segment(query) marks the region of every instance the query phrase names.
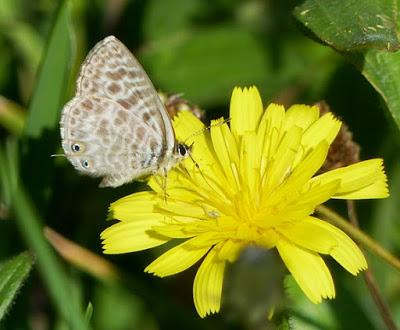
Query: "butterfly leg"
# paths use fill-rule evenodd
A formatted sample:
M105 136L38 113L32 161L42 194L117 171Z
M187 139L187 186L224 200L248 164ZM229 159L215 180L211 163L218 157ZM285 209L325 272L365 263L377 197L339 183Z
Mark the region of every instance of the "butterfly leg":
M153 175L154 179L157 184L162 190L164 194L164 198L165 202L166 203L168 195L166 190L167 188L167 172L166 168L163 168L163 173L161 176L159 170L154 172Z
M216 192L216 191L206 178L206 177L203 173L200 167L200 166L195 160L192 156L193 155L189 154L190 159L191 159L195 166L197 171L199 172L205 182L211 189L212 190ZM185 167L186 171L188 170Z
M166 204L167 202L167 195L168 197L167 190L167 170L164 166L163 171L163 175L164 173L163 178L162 186L164 193L164 198Z

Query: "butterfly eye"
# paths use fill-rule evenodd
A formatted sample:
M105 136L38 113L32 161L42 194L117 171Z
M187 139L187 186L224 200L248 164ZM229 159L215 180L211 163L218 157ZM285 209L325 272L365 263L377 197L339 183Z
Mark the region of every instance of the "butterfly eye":
M81 146L79 144L75 143L71 145L71 148L73 152L79 152L81 150Z
M182 157L186 155L187 151L187 147L186 146L182 144L178 144L178 151L179 153Z
M88 169L90 165L89 166L89 161L87 160L83 160L81 164L82 164L82 166L86 169Z

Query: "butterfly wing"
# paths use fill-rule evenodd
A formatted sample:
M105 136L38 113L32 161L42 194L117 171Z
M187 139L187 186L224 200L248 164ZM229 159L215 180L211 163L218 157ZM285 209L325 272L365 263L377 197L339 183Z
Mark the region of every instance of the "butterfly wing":
M63 149L67 157L76 169L89 175L104 177L101 186L118 186L133 179L147 175L157 170L163 158L172 154L175 142L175 138L170 119L150 80L138 62L124 45L114 37L108 37L96 45L87 57L82 67L77 83L76 96L65 105L60 124Z
M101 186L111 186L115 187L128 182L135 178L146 176L157 169L158 155L162 154L162 146L157 139L159 137L154 130L143 122L135 113L124 108L114 101L105 98L91 97L76 97L66 104L61 121L61 132L63 149L67 157L77 170L89 175L97 177L104 177Z
M83 96L90 95L107 98L116 102L126 109L135 112L145 122L154 128L163 138L163 144L170 149L175 145L175 137L170 118L151 81L140 64L132 54L118 39L113 36L109 36L97 44L89 53L81 69L80 75L77 81L77 87L76 96Z

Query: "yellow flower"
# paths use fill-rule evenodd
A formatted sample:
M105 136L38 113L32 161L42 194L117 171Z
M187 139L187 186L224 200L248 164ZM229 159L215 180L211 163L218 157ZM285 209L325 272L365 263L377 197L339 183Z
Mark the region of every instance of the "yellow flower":
M173 122L178 140L193 144L192 156L198 166L189 158L184 161L168 173L166 191L162 190L154 178L148 182L153 191L135 193L117 201L110 206L111 216L120 221L107 229L101 234L105 253L115 254L142 250L158 246L174 239L184 239L183 243L173 247L150 264L145 271L161 277L172 275L185 270L204 257L195 277L193 289L194 302L198 313L202 317L220 310L225 263L235 261L243 248L254 245L268 249L276 247L286 266L308 298L315 303L321 302L323 298L334 298L335 290L331 275L320 254L331 256L349 272L354 275L367 268L366 260L358 247L345 233L328 223L312 216L315 207L331 198L347 199L383 198L389 196L381 159L372 159L315 176L325 159L330 145L339 131L341 123L329 113L321 117L317 106L294 105L286 111L282 105L270 104L264 112L258 89L254 87L248 89L235 88L232 95L230 110L230 127L221 119L213 122L210 130L202 130L205 126L189 112L181 112Z

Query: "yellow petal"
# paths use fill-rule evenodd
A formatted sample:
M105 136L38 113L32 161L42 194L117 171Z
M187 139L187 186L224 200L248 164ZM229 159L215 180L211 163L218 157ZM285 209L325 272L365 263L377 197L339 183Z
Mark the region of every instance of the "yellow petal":
M257 134L257 140L263 141L262 146L262 152L263 158L267 161L274 156L277 147L282 137L284 130L283 131L285 115L285 110L283 106L271 103L267 108L261 120Z
M291 224L280 230L281 234L288 238L292 242L304 248L320 253L330 255L349 272L355 276L359 271L367 268L366 259L356 244L343 232L329 223L313 217L307 217L299 222Z
M177 141L184 143L188 146L191 146L190 157L183 161L184 164L189 165L194 165L192 158L204 171L208 165L215 163L215 157L213 152L210 148L211 142L209 130L205 128L203 123L191 113L188 111L181 111L174 117L173 124Z
M153 217L145 219L132 221L122 222L113 225L102 232L101 235L104 253L109 254L115 254L139 251L154 247L165 243L171 239L155 232L150 228L155 225L159 225L165 216L158 214L153 214Z
M343 199L359 199L380 198L384 198L389 196L387 185L387 179L383 169L383 159L370 159L372 160L363 161L352 165L327 172L313 178L313 180L320 180L322 184L335 180L340 179L341 183L336 193L332 198Z
M238 140L238 137L243 135L247 132L257 131L256 130L263 112L263 108L261 98L257 88L253 86L253 87L241 89L242 88L237 87L234 89L231 97L230 108L230 126L233 134Z
M320 303L324 297L331 299L335 297L335 291L333 281L330 273L323 259L316 253L304 249L297 246L282 238L282 239L278 241L276 246L280 255L290 272L293 276L300 287L309 299L314 303Z
M328 147L332 143L339 131L341 126L341 122L334 117L331 113L327 113L317 120L312 123L304 132L301 142L302 147L298 149L298 153L294 161L294 168L301 162L303 158L307 156L309 152L322 142L327 143Z
M313 213L316 206L328 200L336 191L341 181L337 180L323 185L316 184L309 187L306 191L301 194L297 195L295 191L288 195L283 199L281 203L276 206L282 212L277 217L269 219L268 224L270 226L289 221L295 221L303 218Z
M266 178L265 185L267 191L270 192L285 180L290 174L292 170L293 162L297 153L298 147L299 149L302 130L298 127L293 127L283 138L273 156L271 162L268 167L266 174Z
M227 240L222 246L218 254L219 259L224 260L226 260L230 262L234 262L238 257L244 246L244 244L242 243L236 242L232 240Z
M207 255L198 270L194 281L193 292L194 304L199 315L203 318L209 314L219 312L220 308L224 273L226 261L224 261L218 258L218 247L214 247Z
M204 124L196 117L192 113L188 111L179 111L173 120L173 125L176 137L177 140L182 142L187 141L189 145L194 142L193 139L195 134L197 134L204 129ZM200 134L195 136L197 137L202 135Z
M171 238L187 238L192 237L195 235L193 233L187 232L185 231L183 226L180 224L166 224L168 225L152 226L152 230L153 230L157 233L163 236Z
M322 141L326 141L330 145L333 141L337 135L339 131L341 126L341 122L332 115L332 113L327 113L320 118L311 125L305 132L303 136L302 143L306 150L315 146Z
M268 197L267 204L272 205L281 200L286 200L288 205L292 201L302 199L298 202L303 202L305 196L309 190L316 188L317 185L322 186L316 182L312 185L308 184L305 188L305 185L315 173L320 168L324 162L329 148L328 144L324 140L308 153L308 154L296 167L286 180L287 181L275 190L272 196ZM332 192L332 194L336 192L336 190Z
M139 219L139 220L148 215L152 216L154 206L157 202L161 200L154 192L146 191L132 194L120 199L115 202L111 204L109 209L110 213L109 218L116 219L123 221L129 221Z
M151 273L160 277L163 277L175 274L183 271L190 267L194 264L207 253L210 248L210 246L200 248L198 247L194 248L190 242L192 240L188 240L183 243L169 250L159 257L146 267L145 272Z
M233 171L232 164L237 164L236 166L237 168L238 155L236 143L227 125L225 124L220 125L216 125L218 122L211 127L211 137L216 155L219 161L220 167L221 167L226 178L227 184L224 188L229 191L233 191L238 185L237 172Z
M328 183L322 184L318 181L314 182L308 186L306 190L302 193L300 198L295 206L309 205L314 208L330 199L337 190L340 184L340 180L336 180Z
M269 228L267 228L263 233L263 234L258 237L256 241L256 244L266 249L268 249L272 248L276 246L276 242L279 240L280 236L276 231Z
M199 205L194 204L196 203L178 200L174 200L169 197L167 203L160 203L156 210L164 214L170 214L173 216L181 216L189 218L197 219L205 219L209 218L204 209Z
M260 168L261 154L257 148L257 138L255 132L246 134L242 138L240 164L240 176L245 185L252 194L253 195L257 195L258 191L258 185L260 174Z
M319 110L318 106L298 105L292 105L287 111L285 117L285 130L291 129L293 126L297 126L303 129L303 132L310 127L310 125L314 123L319 117Z

